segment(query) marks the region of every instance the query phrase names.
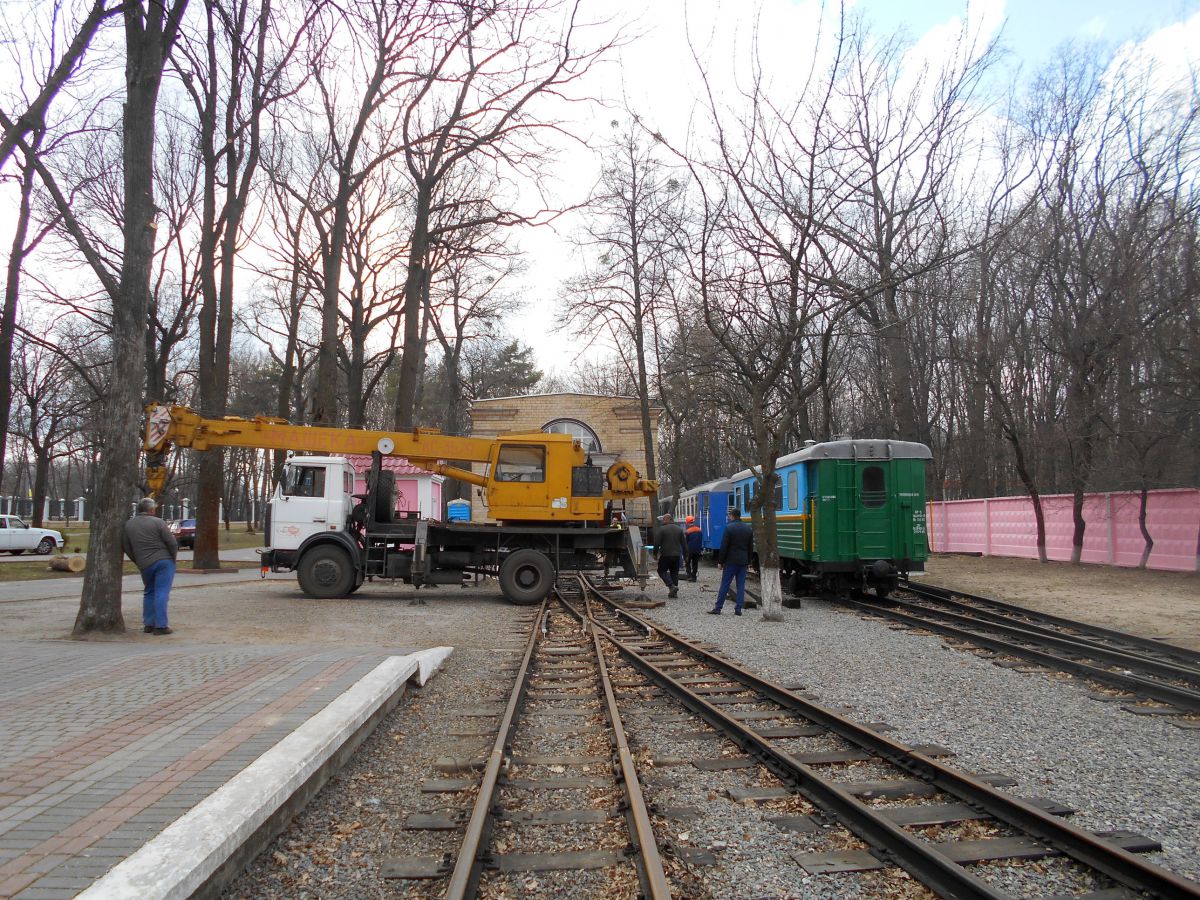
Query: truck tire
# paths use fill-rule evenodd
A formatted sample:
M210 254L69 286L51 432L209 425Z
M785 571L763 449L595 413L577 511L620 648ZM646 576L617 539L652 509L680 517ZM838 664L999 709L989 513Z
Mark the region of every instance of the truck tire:
M306 595L319 599L341 598L349 595L353 590L356 579L356 573L349 555L344 548L329 544L325 544L314 548L305 553L297 569L299 586Z
M526 548L510 553L499 568L499 580L502 591L508 600L517 605L533 605L542 601L553 589L555 578L554 567L548 558L540 551Z
M374 518L376 522L385 523L393 522L395 517L396 491L395 473L389 470L380 470L379 475L379 482L378 489L375 493L375 501Z
M54 539L50 537L44 537L37 546L35 553L42 555L46 555L52 553L54 550L56 545Z

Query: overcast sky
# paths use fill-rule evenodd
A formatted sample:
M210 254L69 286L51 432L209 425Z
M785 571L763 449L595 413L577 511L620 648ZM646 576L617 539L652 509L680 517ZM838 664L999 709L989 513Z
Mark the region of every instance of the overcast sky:
M597 6L634 23L629 31L641 35L620 51L620 58L601 72L595 89L616 105L625 97L649 125L675 143L681 143L686 135L699 81L689 44L689 33L714 78L744 59L756 18L764 65L777 71L777 82L785 85L788 71L803 71L819 21L821 3L798 0L612 0ZM950 0L858 0L848 5L865 14L880 33L903 27L914 41L933 52L957 34L965 16L985 38L998 34L1008 53L1006 64L1028 71L1039 68L1064 41L1095 42L1110 46L1141 44L1161 63L1195 64L1200 53L1200 0ZM529 255L530 273L525 282L528 311L513 325L512 332L534 348L541 368L561 372L570 368L580 352L579 343L552 332L549 325L557 308L556 286L576 269L567 235L579 223L569 219L554 233L543 228L520 237ZM586 150L575 150L563 162L563 198L578 203L599 175L599 160ZM579 124L593 128L588 142L599 147L614 115L599 114L596 122Z
M585 89L610 104L609 109L592 107L571 125L587 145L564 149L554 180L556 200L565 205L583 201L599 175L599 157L595 152L613 132L609 124L627 101L648 125L678 146L685 142L700 83L688 36L712 78L718 84L746 65L750 40L757 23L760 55L778 90L786 91L792 77L805 69L822 13L838 7L835 0L709 0L583 0L584 17L613 19L626 23L627 45L597 70ZM965 16L983 38L999 34L1012 67L1037 69L1065 41L1095 41L1113 47L1125 46L1149 53L1160 63L1196 64L1200 49L1200 0L855 0L847 4L866 15L878 33L903 28L926 53L935 54L955 37ZM543 371L567 372L580 355L582 342L553 332L552 325L558 308L557 287L579 268L569 238L580 219L561 219L556 229L528 229L517 237L527 255L528 273L516 289L528 304L524 313L507 323L510 332L533 348ZM12 215L0 215L0 245L6 250L11 241ZM238 276L243 297L251 289L249 273L243 268ZM12 195L11 188L0 188L0 202Z

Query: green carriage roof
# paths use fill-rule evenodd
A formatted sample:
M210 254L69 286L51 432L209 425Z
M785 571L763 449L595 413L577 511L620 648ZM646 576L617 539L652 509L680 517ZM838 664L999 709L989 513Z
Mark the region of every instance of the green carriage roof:
M785 466L807 460L834 459L850 459L860 461L905 459L932 459L930 448L921 443L884 439L849 439L814 444L776 459L776 471ZM734 483L746 480L759 472L759 466L752 469L745 469L729 477L729 481Z
M777 468L797 462L810 459L852 459L862 461L900 459L932 459L932 454L929 448L922 443L883 439L856 439L817 443L780 458L776 462Z

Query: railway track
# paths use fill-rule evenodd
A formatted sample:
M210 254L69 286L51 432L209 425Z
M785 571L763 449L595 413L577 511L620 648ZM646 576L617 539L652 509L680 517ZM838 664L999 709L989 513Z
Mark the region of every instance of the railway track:
M809 872L863 871L897 865L943 897L1002 897L1010 896L987 881L986 868L975 864L998 860L1061 857L1088 873L1086 880L1104 891L1147 891L1157 896L1200 897L1200 885L1141 860L1131 851L1156 849L1152 843L1129 833L1094 834L1075 827L1055 815L1053 804L1025 802L995 789L989 777L973 777L938 762L933 749L910 748L743 669L696 644L614 606L594 615L624 656L656 684L743 748L749 758L768 767L784 783L784 787L734 795L744 800L798 792L821 811L814 821L785 823L803 830L835 819L865 843L865 849L794 857ZM866 758L892 769L892 776L866 784L840 781L834 773L838 766ZM980 840L953 840L954 825L985 820L998 835ZM787 742L819 737L835 738L842 747L809 754L790 751ZM917 833L930 827L941 833L932 841Z
M1018 799L996 789L1012 781L996 775L970 775L940 763L944 748L906 746L887 737L888 725L863 725L798 693L758 677L710 649L650 623L581 580L560 586L555 599L540 609L487 757L458 761L446 769L483 773L479 778L457 779L446 787L476 792L468 816L464 807L410 818L410 827L461 831L460 844L452 854L392 859L383 868L387 877L428 879L420 896L510 896L524 893L630 897L716 896L686 881L696 867L721 864L720 857L683 846L677 819L688 811L650 804L666 771L687 769L730 780L723 792L739 811L773 804L784 813L766 819L795 843L788 862L815 876L916 880L942 897L1001 898L1033 895L1026 882L1007 878L1032 861L1057 867L1056 882L1076 885L1071 895L1097 900L1141 896L1200 898L1200 885L1149 863L1135 853L1160 849L1156 843L1129 832L1090 833L1063 820L1073 811L1045 799ZM692 758L654 756L650 749L659 731L672 727L705 729L681 735L698 739L706 750ZM644 732L641 744L627 738L623 712ZM720 755L703 755L715 745Z
M904 585L903 593L892 595L885 604L848 599L839 601L859 612L886 619L910 627L928 630L979 648L1091 680L1123 694L1158 704L1126 707L1137 713L1182 716L1200 714L1200 653L1113 630L1092 626L977 596L909 583Z
M582 625L565 604L573 594L571 584L560 584L556 601L541 604L487 758L444 761L439 768L449 773L483 771L478 779L448 779L432 788L476 791L468 817L459 807L410 817L408 828L463 831L455 854L390 859L383 867L383 877L430 882L430 893L449 898L504 896L527 893L530 884L567 876L573 889L585 888L596 896L636 896L664 900L671 896L597 635Z

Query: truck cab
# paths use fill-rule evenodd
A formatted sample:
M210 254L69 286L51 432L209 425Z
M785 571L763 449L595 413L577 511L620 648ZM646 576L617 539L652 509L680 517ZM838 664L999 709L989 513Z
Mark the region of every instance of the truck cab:
M268 546L278 551L295 551L309 538L319 533L345 531L354 503L353 495L355 476L353 468L345 458L333 456L296 456L289 459L270 502Z

